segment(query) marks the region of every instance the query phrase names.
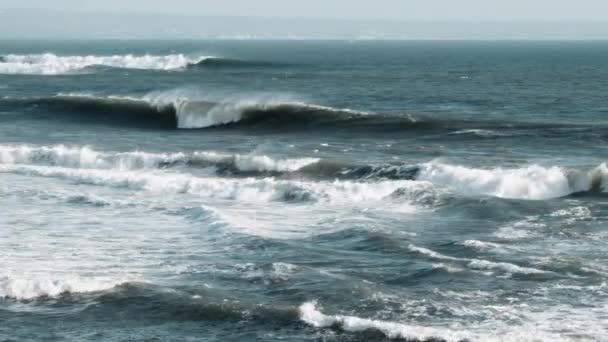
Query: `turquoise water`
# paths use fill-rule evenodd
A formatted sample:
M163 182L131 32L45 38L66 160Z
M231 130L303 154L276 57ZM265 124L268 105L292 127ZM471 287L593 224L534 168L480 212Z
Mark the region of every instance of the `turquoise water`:
M1 41L0 46L0 330L0 340L37 340L367 341L374 340L517 341L602 341L608 328L607 244L606 164L608 67L606 42L458 42L104 41Z

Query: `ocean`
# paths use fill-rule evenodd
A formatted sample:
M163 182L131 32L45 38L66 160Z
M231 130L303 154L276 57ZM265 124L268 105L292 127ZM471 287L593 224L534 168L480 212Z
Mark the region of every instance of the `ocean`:
M608 330L608 186L608 121L608 42L450 41L13 41L0 42L0 341L606 341Z

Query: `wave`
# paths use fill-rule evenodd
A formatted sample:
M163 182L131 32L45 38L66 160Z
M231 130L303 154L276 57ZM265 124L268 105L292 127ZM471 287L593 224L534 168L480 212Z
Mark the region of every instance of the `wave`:
M246 173L251 172L294 172L319 162L319 158L296 158L278 159L263 155L254 155L230 154L211 151L199 151L191 153L152 153L139 151L125 152L103 152L97 151L87 146L81 147L71 147L63 145L45 146L15 145L0 145L0 163L7 164L30 164L56 166L76 168L131 170L165 168L180 166L217 167L222 170L228 169L235 173L240 172Z
M70 119L74 114L79 122L91 122L99 124L168 129L239 128L268 130L297 131L314 129L315 131L383 133L410 131L444 131L449 135L454 129L476 127L500 130L533 130L545 132L551 128L561 126L557 124L516 122L458 120L417 117L410 115L384 114L313 104L295 100L279 95L236 96L219 99L177 89L171 91L153 92L143 96L101 96L82 93L62 94L44 97L0 97L0 105L9 109L27 106L36 110L55 109L52 114L53 120L62 115ZM510 136L508 133L499 136Z
M249 322L258 325L293 325L299 322L297 307L286 305L270 305L258 303L249 298L233 298L224 291L202 287L180 288L166 287L144 282L129 281L87 286L80 283L89 281L93 283L97 281L80 279L79 281L58 281L56 286L49 282L24 279L20 285L34 289L16 292L4 297L5 300L32 303L41 307L48 305L55 306L54 311L63 310L55 304L74 306L83 303L79 310L66 310L61 312L64 317L72 317L72 315L80 315L95 317L96 322L115 322L119 318L122 322L133 320L140 322L144 320L181 321L206 321L242 323ZM89 305L92 301L97 305Z
M253 61L240 59L236 59L215 57L205 58L196 63L192 63L187 67L192 68L234 68L257 67L269 67L282 66L278 63L267 62L261 61Z
M64 146L0 145L0 165L11 166L42 166L74 169L128 171L146 170L153 172L183 167L188 168L207 169L214 175L237 177L276 177L283 181L307 179L322 181L340 180L367 181L371 184L380 181L414 181L431 184L435 187L466 197L488 196L507 199L544 200L588 193L602 193L607 191L608 166L603 164L591 169L571 169L557 166L545 167L537 165L509 169L501 168L483 169L433 162L416 165L400 164L358 165L310 157L292 158L275 158L267 155L247 154L232 154L213 151L197 151L189 153L155 153L139 151L119 152L107 152L97 151L87 146ZM401 195L408 197L411 193L396 188L392 196L397 198Z
M383 335L391 339L397 339L409 341L465 341L471 338L471 334L463 331L458 331L447 328L439 328L429 327L377 320L361 318L356 316L336 315L327 315L318 310L314 302L308 302L301 305L299 309L300 313L300 319L311 326L318 328L337 328L353 333L370 331L379 332Z
M580 338L580 332L601 322L586 311L563 307L556 307L541 314L533 310L522 310L521 306L506 307L505 312L509 314L519 310L513 317L524 317L525 321L513 323L513 320L493 319L456 325L441 324L434 326L426 325L418 319L396 317L379 319L365 318L353 315L325 314L316 301L305 302L298 306L278 303L270 304L257 302L254 298L237 297L224 290L205 287L184 287L174 288L136 281L118 281L103 283L98 280L80 278L76 281L42 281L24 278L20 284L28 290L12 292L10 296L3 296L5 300L30 303L43 310L49 307L67 319L82 317L94 319L98 323L115 323L118 319L125 323L146 321L167 322L192 322L201 321L235 323L246 326L250 324L257 328L284 329L303 329L301 334L310 334L312 329L328 329L337 330L345 340L378 340L393 339L403 341L437 341L450 342L473 341L560 341ZM577 322L592 322L589 324L576 324L564 330L560 323L574 316ZM600 339L601 329L592 330L585 337ZM320 336L336 336L335 332ZM95 283L98 285L82 285L87 282ZM73 306L79 304L78 309L73 311ZM52 283L58 284L58 291Z
M73 73L94 66L100 66L116 68L141 69L152 70L177 70L186 68L193 65L200 65L203 61L215 58L208 56L191 56L182 54L158 55L134 55L130 54L124 55L100 56L91 55L79 56L60 56L50 53L42 54L19 55L11 54L3 56L0 60L0 74L21 74L44 75L56 75Z
M588 336L579 332L589 330L588 324L580 324L564 329L562 322L573 317L578 318L580 322L586 322L590 320L597 325L597 320L586 312L581 310L569 310L565 308L558 308L539 314L533 311L517 309L527 320L523 322L514 324L513 321L494 320L484 321L478 324L461 324L438 326L429 326L379 319L371 319L348 315L329 315L322 312L316 302L307 302L299 306L299 318L305 323L316 328L329 328L356 334L355 340L379 340L392 339L400 341L454 342L475 341L508 342L565 341L575 340L581 336L598 339L601 335L600 330L590 329Z
M205 128L217 126L237 125L242 126L259 126L275 128L279 126L286 128L307 125L315 125L338 121L345 122L362 118L370 113L344 108L338 108L313 104L292 100L285 96L275 95L259 95L247 97L236 96L217 100L201 98L197 96L190 96L180 91L153 92L140 99L159 111L172 110L177 120L177 128L188 129Z
M309 157L295 158L277 158L265 155L251 154L232 154L213 151L197 151L190 153L155 153L139 151L119 152L108 152L98 151L88 146L72 146L60 145L44 146L22 145L0 145L0 164L27 164L76 168L130 170L151 169L167 169L177 167L210 168L218 175L231 176L269 176L293 178L373 180L389 179L398 180L413 180L418 170L417 166L397 165L356 165L342 162Z
M42 277L35 277L24 275L10 275L0 275L0 298L10 298L20 300L29 300L42 297L54 297L69 293L83 293L96 292L110 289L126 281L123 279L118 280L105 277L99 277L85 278L77 276L72 276L60 278Z
M606 190L605 186L608 179L608 166L604 163L591 170L581 170L569 169L557 166L547 167L536 165L521 168L505 169L501 168L481 169L432 162L421 165L418 173L415 179L430 182L438 186L446 187L457 193L468 196L489 196L512 199L543 200L562 197L583 192L602 192Z
M281 201L290 202L318 202L330 205L358 205L362 203L384 206L394 200L394 193L404 189L417 189L428 190L428 183L407 180L395 181L362 182L352 181L316 181L282 180L271 177L263 178L219 178L215 176L195 176L183 173L169 172L162 170L135 171L131 170L99 169L88 169L18 164L0 164L0 173L23 174L33 176L65 179L77 183L148 191L156 193L171 193L178 194L185 193L206 198L224 199L250 203ZM403 191L403 195L399 197L399 204L407 200L407 193L416 196L417 191Z
M154 92L142 97L112 96L98 96L86 94L62 94L46 97L4 97L0 99L0 106L30 106L59 109L71 113L86 112L104 114L101 118L79 115L78 120L96 120L100 123L148 127L192 129L229 125L258 126L274 127L279 126L303 129L303 124L319 126L324 123L339 122L346 123L350 120L362 119L367 113L346 109L310 104L270 97L237 98L220 101L194 100L177 92ZM62 113L53 113L54 117Z

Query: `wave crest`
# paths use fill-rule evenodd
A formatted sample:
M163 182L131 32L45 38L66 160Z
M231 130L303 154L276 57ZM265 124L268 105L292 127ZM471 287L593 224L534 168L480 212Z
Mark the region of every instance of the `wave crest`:
M41 166L97 170L132 171L144 170L153 171L180 167L206 169L216 175L242 177L278 177L282 179L345 180L368 181L371 185L378 181L403 181L414 180L463 196L487 196L511 199L534 200L543 200L583 193L605 192L608 179L608 166L604 163L590 170L578 169L569 169L557 166L545 167L537 165L508 169L502 168L482 169L432 162L419 165L396 164L372 165L358 165L310 157L290 158L278 158L265 155L251 154L234 154L212 151L197 151L189 153L156 153L139 151L121 152L107 152L97 151L87 146L66 146L62 145L46 146L14 145L0 145L0 164L7 166ZM412 197L409 192L396 187L391 194L392 198Z
M301 128L305 126L339 123L347 124L351 121L364 120L368 113L354 110L324 106L289 100L281 96L256 96L248 98L231 98L218 101L193 98L178 91L154 92L142 97L122 96L101 96L79 93L59 94L55 96L34 98L5 97L0 99L0 104L7 106L20 105L32 105L44 108L58 108L66 112L93 112L103 114L104 118L99 123L111 123L113 119L119 125L131 124L135 126L195 129L234 124L249 126L284 127ZM88 119L85 115L79 115L78 120Z
M93 122L97 124L169 129L196 129L216 127L292 131L313 129L317 132L325 130L354 132L377 133L381 134L406 131L443 131L447 134L458 128L480 127L491 130L523 130L529 132L548 131L561 125L548 123L457 120L414 116L407 114L385 114L307 103L282 94L244 94L219 97L189 89L176 89L165 91L155 91L142 96L97 95L85 93L71 93L42 97L0 97L0 105L10 110L28 105L37 113L49 114L49 108L56 109L52 113L52 119L61 115L84 122ZM500 136L514 136L511 132Z
M427 181L437 185L449 188L457 193L476 196L480 195L514 199L542 200L567 196L576 193L594 191L604 191L608 173L608 168L605 163L589 171L575 170L569 170L558 166L546 167L535 165L521 168L511 169L496 168L492 169L479 169L431 162L422 165L416 179Z
M164 168L183 165L188 166L213 167L236 172L293 172L320 161L318 158L292 158L284 159L272 158L265 155L243 154L231 154L208 151L204 151L189 153L154 153L138 151L126 152L103 152L97 151L87 146L81 147L71 147L63 145L47 146L13 145L0 145L0 163L7 164L28 164L57 166L75 168L104 169L129 170Z
M0 298L10 298L20 300L29 300L41 297L55 297L67 293L84 293L101 291L110 289L124 282L124 280L119 281L106 278L85 278L77 276L65 277L58 279L43 277L15 276L16 275L0 275Z
M57 75L79 71L92 66L101 66L117 68L156 70L176 70L185 68L191 65L199 64L203 61L214 58L209 56L191 56L183 54L157 55L134 55L130 54L124 55L98 56L94 55L76 56L61 56L51 53L45 53L43 54L17 55L11 54L3 56L0 60L0 74L7 74Z
M428 327L392 322L362 318L354 316L336 315L327 315L318 310L314 302L308 302L301 305L299 309L300 313L300 319L311 326L318 328L327 328L336 327L349 332L355 332L376 331L391 339L402 339L408 341L462 341L467 340L471 337L468 333L452 330L448 328L443 329L439 328Z

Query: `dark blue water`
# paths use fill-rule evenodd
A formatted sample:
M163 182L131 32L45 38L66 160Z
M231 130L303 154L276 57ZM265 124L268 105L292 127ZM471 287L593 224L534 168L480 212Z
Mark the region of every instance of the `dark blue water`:
M462 42L98 41L0 41L0 341L68 340L127 341L370 341L374 340L517 341L591 341L604 339L608 330L607 197L608 166L604 165L608 138L608 42Z

